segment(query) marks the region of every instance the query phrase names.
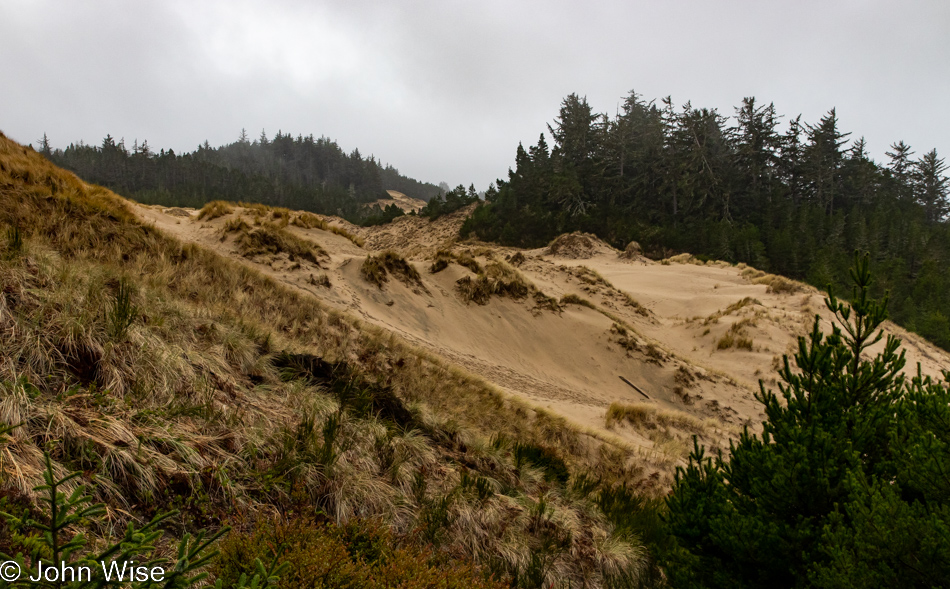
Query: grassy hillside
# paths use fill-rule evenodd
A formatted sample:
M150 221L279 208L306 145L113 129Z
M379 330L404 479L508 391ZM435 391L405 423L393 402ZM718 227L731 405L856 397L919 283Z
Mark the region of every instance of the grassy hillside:
M194 245L184 245L136 219L122 198L55 167L38 154L0 135L0 228L4 233L0 268L0 422L16 427L2 453L2 493L7 500L28 505L41 478L44 451L49 453L58 472L79 471L108 508L113 525L170 508L180 509L171 531L236 524L239 531L217 571L225 574L241 554L296 526L316 526L314 543L330 534L351 549L361 536L345 526L377 526L370 537L412 547L391 558L423 563L456 563L461 585L482 583L482 574L492 573L503 582L532 588L554 582L587 586L630 585L649 567L649 558L628 525L618 529L603 512L604 492L637 468L625 450L572 429L562 420L512 401L500 392L385 333L332 310L248 268ZM278 521L255 536L241 535L263 519ZM628 504L641 505L638 497L628 494Z

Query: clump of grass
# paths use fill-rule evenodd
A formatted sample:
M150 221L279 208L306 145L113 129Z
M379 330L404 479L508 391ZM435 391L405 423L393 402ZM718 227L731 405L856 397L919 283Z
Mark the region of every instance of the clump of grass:
M760 300L750 297L745 297L731 304L724 309L710 315L704 320L703 325L708 325L711 323L718 323L720 318L730 315L738 311L747 306L756 305L762 306L762 304Z
M120 280L116 290L113 303L110 306L108 313L110 335L116 339L120 339L124 338L129 328L133 323L138 314L138 309L132 302L132 285L125 280Z
M309 283L316 286L320 286L326 288L331 288L331 283L329 277L325 272L314 277L315 276L311 274L309 279Z
M388 281L387 271L384 263L379 257L369 254L362 264L360 270L361 276L368 282L375 285L379 288L383 288L384 284Z
M462 299L467 302L471 301L480 305L487 304L492 296L510 297L517 300L526 298L530 292L536 289L522 274L506 263L499 260L494 260L485 266L484 271L475 277L463 277L456 282L456 289Z
M488 278L483 275L479 275L474 278L466 276L456 281L456 290L463 301L469 302L473 302L479 305L485 305L489 302L494 290L494 285Z
M628 352L639 351L640 347L639 343L634 335L629 332L626 327L616 322L614 322L609 331L617 336L616 343Z
M228 219L223 226L223 232L226 234L236 232L246 232L250 231L251 227L244 218L239 216L234 218Z
M441 249L436 252L432 265L430 267L430 273L435 274L447 268L450 263L454 262L472 271L473 273L478 274L482 272L481 266L473 256L466 252L455 254L447 250Z
M749 351L753 351L753 340L750 338L741 336L736 339L736 347L742 349Z
M679 264L706 265L703 261L688 253L684 253L680 254L661 260L661 265L669 265L674 263Z
M436 254L429 271L433 274L440 272L446 268L455 258L453 254L446 250L439 250Z
M12 226L6 230L7 241L5 254L9 257L15 257L21 255L24 249L24 243L20 229L16 226Z
M270 211L271 217L273 220L282 222L282 226L289 224L292 216L292 212L288 209L283 207L271 207Z
M345 229L335 225L328 225L328 230L332 233L343 237L349 240L357 246L361 248L365 246L365 240L357 235L351 233Z
M252 203L240 201L238 204L240 207L251 210L261 216L267 215L271 208L270 206L259 203Z
M650 312L635 299L630 295L624 291L619 291L622 299L625 305L634 309L636 313L642 316L647 317L649 316Z
M368 255L361 266L360 272L364 279L381 289L388 280L388 275L392 274L399 280L409 285L415 285L424 288L420 274L411 263L397 253L391 250L387 250L377 255Z
M322 247L315 243L301 239L277 226L265 223L259 228L249 232L242 233L237 241L238 249L242 256L249 258L260 255L276 255L282 253L286 253L291 261L298 259L306 260L320 267L322 258L329 257Z
M467 268L474 273L477 274L482 272L482 268L475 258L467 252L463 252L455 256L455 261L460 265Z
M590 301L572 293L562 295L560 302L561 305L576 305L589 308L593 310L597 310L597 306Z
M735 343L735 337L734 332L728 331L718 340L717 345L717 350L722 350L731 348Z
M774 274L768 282L767 293L782 294L793 294L804 290L802 284Z
M345 229L331 224L314 214L307 212L303 212L293 217L290 223L296 226L306 229L318 229L336 234L346 238L359 247L365 246L365 239L351 233Z
M596 286L603 286L609 288L613 288L613 285L606 279L596 271L586 266L580 265L570 269L569 272L583 282L589 285Z
M625 422L638 429L651 430L663 427L668 428L674 428L697 434L705 432L706 428L700 420L688 414L667 410L662 410L653 405L645 403L626 404L615 402L610 405L606 414L606 426L611 427L620 422Z
M234 210L232 205L224 201L216 200L217 201L212 201L203 206L196 218L198 220L212 220L223 216L229 214Z
M540 291L536 291L534 294L535 307L531 310L537 314L543 311L548 311L560 314L563 310L557 299L546 294Z
M517 252L511 256L507 261L514 267L520 267L526 260L526 258L522 252Z
M782 294L793 294L805 290L804 286L800 283L778 275L770 274L748 266L740 265L742 277L755 284L763 284L767 286L767 293Z
M297 215L292 219L291 224L306 229L312 229L314 228L324 230L328 230L328 223L316 215L308 212L304 212Z
M741 349L753 351L753 340L745 334L744 328L747 326L755 326L755 321L747 317L733 324L730 328L720 339L717 343L717 349L720 350L728 349L734 346Z

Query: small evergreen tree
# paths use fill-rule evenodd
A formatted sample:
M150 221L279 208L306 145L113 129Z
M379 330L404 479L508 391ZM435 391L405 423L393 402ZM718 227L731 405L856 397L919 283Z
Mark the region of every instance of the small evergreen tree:
M825 302L837 321L829 336L822 333L817 315L811 335L799 338L794 370L786 355L778 394L761 386L756 398L764 404L767 417L761 436L745 431L727 456L708 457L697 443L686 468L679 469L669 503L668 523L681 548L667 556L667 571L675 587L773 587L936 586L950 578L950 446L950 415L947 386L919 377L907 383L901 373L905 363L898 339L879 330L886 316L886 302L870 298L869 257L857 258L851 274L855 286L851 305L840 302L830 290ZM868 348L884 340L882 350L868 358Z
M201 532L196 535L185 534L179 544L175 560L155 555L158 542L163 534L161 526L174 512L157 515L142 527L130 522L121 540L92 545L82 531L106 514L105 505L94 504L84 485L79 485L67 494L69 483L82 475L78 471L61 478L57 477L50 456L45 455L44 484L36 488L48 510L44 517L35 520L29 511L21 515L1 513L19 535L21 545L29 551L29 559L21 552L14 557L0 552L4 565L0 588L14 587L30 589L87 589L111 587L129 587L133 589L183 589L200 585L209 574L204 570L219 553L213 547L216 541L228 532L227 527L211 535ZM267 568L258 560L254 563L257 573L249 580L245 574L238 580L237 589L258 589L275 583L288 565L278 565L276 556ZM124 565L149 572L132 579ZM6 435L13 427L0 427L0 442L7 442ZM115 578L118 570L124 570L123 578ZM214 585L215 589L223 589L220 581ZM151 574L156 569L160 569L162 574ZM87 573L80 573L80 567L84 567ZM118 568L109 568L114 561Z

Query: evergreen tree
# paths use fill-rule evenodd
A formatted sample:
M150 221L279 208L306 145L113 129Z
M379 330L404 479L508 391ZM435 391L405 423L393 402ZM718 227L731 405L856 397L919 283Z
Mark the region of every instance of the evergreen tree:
M838 122L835 109L831 109L816 126L806 126L809 138L809 142L804 151L807 178L811 188L811 197L831 215L835 209L835 200L840 190L840 169L844 155L841 149L850 133L841 133L838 128Z
M868 358L867 350L885 338L879 329L886 316L886 302L870 297L869 257L856 258L852 274L855 285L851 306L839 301L830 290L826 303L837 322L829 336L822 333L817 315L811 335L800 338L793 370L786 355L778 394L761 386L756 398L764 404L767 417L761 436L745 431L727 456L708 457L697 444L687 467L679 469L669 504L669 524L682 549L669 554L667 571L676 587L931 587L942 583L950 572L950 495L946 475L950 459L950 416L947 387L919 377L907 384L901 374L905 361L897 339L889 335L877 355ZM895 531L896 546L889 546L891 531Z
M910 179L913 168L913 164L911 157L914 153L909 145L905 144L903 140L891 145L892 151L884 152L891 160L888 166L897 182L897 196L903 200L909 200L912 196L912 189L910 183Z
M52 153L49 141L45 131L42 137L39 141L40 147L39 152L45 156L49 157Z
M913 177L916 199L924 208L928 221L935 222L945 219L948 212L948 179L945 173L947 169L944 159L938 158L936 148L927 153L914 163Z

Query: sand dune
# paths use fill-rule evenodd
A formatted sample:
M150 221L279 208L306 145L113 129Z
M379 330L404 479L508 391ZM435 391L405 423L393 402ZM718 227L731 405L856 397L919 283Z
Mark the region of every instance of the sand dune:
M781 294L749 279L750 271L724 264L660 263L640 258L626 259L601 241L525 251L455 240L466 210L431 221L410 216L377 228L358 228L330 216L323 219L366 240L364 247L329 231L286 225L283 230L322 247L328 256L318 265L282 254L244 258L224 227L228 221L243 216L251 226L260 212L242 209L210 221L182 216L182 209L139 206L140 216L183 240L198 242L253 266L342 310L394 333L532 403L604 435L618 436L634 447L663 455L670 467L683 460L691 433L699 433L709 444L722 444L746 425L756 428L764 415L753 395L760 379L773 388L781 355L793 352L797 336L807 333L817 313L828 330L828 316L820 292L800 284ZM535 290L526 298L493 297L484 305L464 301L456 291L457 280L476 277L472 270L454 262L436 275L429 270L434 254L441 249L471 256L483 266L494 260L510 259ZM405 256L421 275L421 286L391 279L380 288L361 277L360 268L369 253L392 249ZM653 405L659 412L693 417L662 428L607 424L606 415L612 403ZM910 370L919 362L927 374L950 368L950 355L891 323L885 329L904 338ZM590 303L551 305L547 296L560 302L566 294ZM321 285L314 278L326 275L330 286Z

